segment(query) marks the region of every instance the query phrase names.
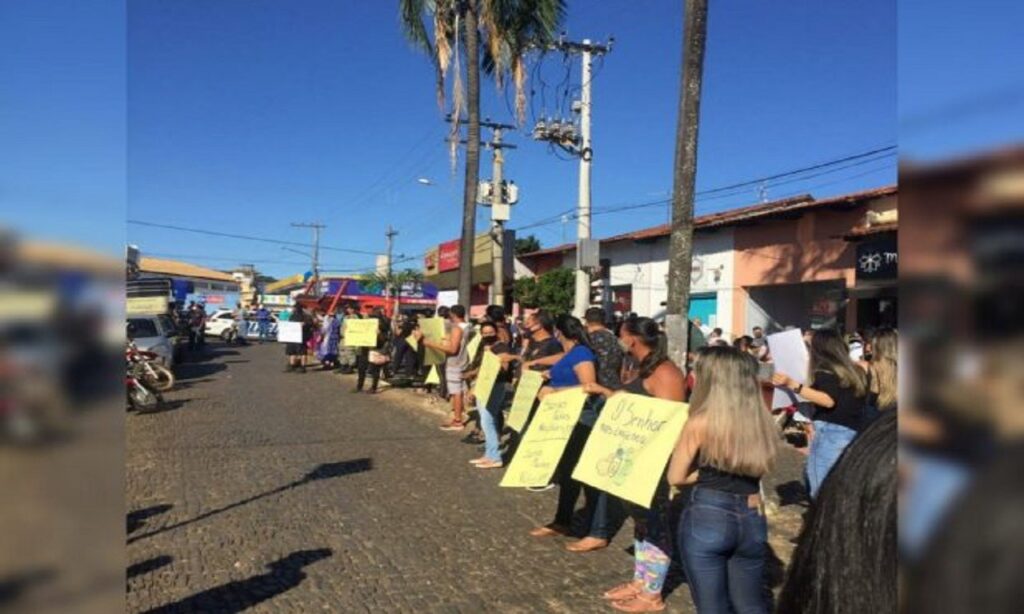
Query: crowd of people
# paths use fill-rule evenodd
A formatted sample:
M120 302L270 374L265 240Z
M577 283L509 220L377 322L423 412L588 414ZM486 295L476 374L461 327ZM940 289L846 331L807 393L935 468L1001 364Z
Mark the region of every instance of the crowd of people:
M773 371L770 344L760 326L728 343L719 328L702 332L700 322L692 322L686 372L667 358L664 326L649 318L630 316L608 322L602 309L590 308L582 319L537 310L513 321L500 306L488 306L483 318L470 322L463 306L441 307L433 315L444 319L444 338L427 338L416 315L401 314L392 321L379 309L363 315L355 304L345 304L340 315L294 307L287 320L302 323L304 341L285 344L289 371L305 371L308 356L316 355L321 368L357 373L354 392L378 393L382 379L394 387L413 387L443 397L450 405L450 417L439 428L459 433L473 426L463 442L481 445L482 454L468 462L478 470L507 467L530 425L530 418L519 433L504 425L518 381L527 370L539 373L544 382L531 411L531 420L548 394L579 387L588 397L549 485L529 490L559 489L552 521L529 532L536 539L577 534L565 549L582 554L606 548L626 517L633 517L634 562L631 577L603 594L613 608L628 612L661 611L665 606L663 591L674 560L682 569L698 612L769 612L773 607L764 581L768 546L768 522L761 479L770 472L785 441L766 401L772 388L790 389L802 402L789 410L800 417L806 443L806 486L812 506L778 606L782 612L833 612L837 598L882 609L895 604L895 581L880 574L891 567L864 562L858 578L850 578L840 567L854 564L833 554L846 548L870 559L891 555L895 565L895 497L880 491L895 484L896 332L888 329L846 338L834 329L806 331L809 370L801 375ZM648 509L572 479L572 473L607 399L624 392L688 404L688 417ZM375 346L350 348L344 345L344 320L370 318L378 321ZM496 358L501 366L489 398L477 398L475 384L487 352ZM441 364L426 364L428 350L444 355ZM676 521L671 513L674 497L683 509Z
M533 409L551 392L580 386L589 396L550 485L531 490L560 489L552 521L531 531L535 539L570 535L580 493L584 498L581 535L565 547L580 554L605 548L625 515L634 520L634 562L632 578L603 594L614 608L632 613L664 609L662 593L673 559L681 565L699 612L766 612L771 608L764 587L768 527L760 479L771 470L783 439L766 403L765 388L786 387L805 400L797 413L804 417L808 453L806 478L809 495L814 502L783 599L800 595L804 605L798 609L789 601L783 611L829 611L826 601L802 598L807 589L792 585L814 583L811 566L831 556L821 551L844 539L872 544L864 556L894 555L893 498L878 498L878 489L891 483L895 474L896 332L889 329L847 339L831 328L806 333L810 363L807 374L771 373L771 349L760 326L728 344L719 328L700 332L689 356L689 377L667 357L663 327L649 318L627 317L607 324L603 309L591 308L582 319L536 311L512 322L500 306L489 306L481 322L468 323L464 307L455 306L437 311L446 323L444 340L426 339L413 317L390 324L379 312L372 315L380 320L378 346L358 352L359 391L369 370L375 392L382 369L406 385L424 381L430 369L438 368L438 391L451 403L451 417L440 428L457 432L476 422L465 442L483 444L483 454L469 462L479 470L498 469L509 463L523 434L502 427L517 383L525 369L539 372L545 380ZM634 505L573 479L571 474L606 400L621 392L689 403L689 416L649 508ZM496 355L502 366L489 399L476 398L474 382L486 351ZM858 517L842 521L851 530L844 536L824 528L823 514L842 514L837 506L856 504ZM895 603L889 584L855 602ZM670 500L685 495L685 507L675 526L670 525ZM436 367L423 366L426 348L444 353L444 363ZM874 458L843 451L860 441ZM843 592L841 576L825 579L831 590ZM469 350L473 336L481 338L472 355ZM360 317L350 305L345 317ZM383 355L385 361L371 360L371 352ZM877 573L877 567L864 566L865 573Z

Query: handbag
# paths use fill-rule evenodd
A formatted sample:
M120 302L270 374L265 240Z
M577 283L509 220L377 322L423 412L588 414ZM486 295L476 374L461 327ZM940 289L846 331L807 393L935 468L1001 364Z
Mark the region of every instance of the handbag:
M382 365L386 364L390 361L390 357L386 354L383 353L376 350L369 350L368 360L371 364L378 365Z

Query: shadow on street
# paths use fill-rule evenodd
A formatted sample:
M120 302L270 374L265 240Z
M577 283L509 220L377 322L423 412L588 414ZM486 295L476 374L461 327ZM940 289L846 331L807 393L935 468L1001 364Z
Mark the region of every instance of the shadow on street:
M243 611L298 586L307 577L302 568L333 555L332 550L325 548L298 551L267 565L269 572L238 581L233 581L195 594L178 601L148 610L144 614L165 614L181 612L213 612L227 614Z
M191 524L253 502L266 497L281 493L294 488L317 481L345 476L372 470L372 460L368 457L353 460L321 464L316 467L300 479L273 489L204 513L191 519L182 521L128 538L128 543L130 543Z

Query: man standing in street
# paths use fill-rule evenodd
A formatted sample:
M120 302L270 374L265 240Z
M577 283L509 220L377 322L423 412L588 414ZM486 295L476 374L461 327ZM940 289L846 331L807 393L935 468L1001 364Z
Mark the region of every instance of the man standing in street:
M257 319L260 344L269 338L270 318L270 313L264 304L260 304L256 314Z
M611 390L617 390L621 388L621 371L623 360L623 352L615 335L606 327L604 310L599 307L591 307L584 313L585 324L591 343L591 348L597 356L597 380L598 384Z
M247 344L246 337L248 329L247 312L241 303L237 303L234 311L233 311L235 331L234 330L235 342L239 345Z
M469 364L468 353L466 347L468 325L465 320L466 313L465 308L460 305L454 305L449 310L449 319L452 325L447 338L439 343L423 338L422 331L418 330L414 333L416 339L426 347L443 352L447 357L445 364L445 379L447 386L447 392L451 401L453 413L453 417L451 421L441 426L441 430L456 431L461 431L465 426L463 414L464 410L464 404L463 393L465 384L462 377L464 371Z

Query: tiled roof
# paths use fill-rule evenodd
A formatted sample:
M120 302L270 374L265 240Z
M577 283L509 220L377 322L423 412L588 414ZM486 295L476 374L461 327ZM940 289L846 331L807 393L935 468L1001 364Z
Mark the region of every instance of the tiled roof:
M230 274L188 263L149 257L142 257L139 264L140 272L153 273L172 276L196 278L228 282L236 282Z
M711 228L731 225L747 221L800 210L857 202L897 194L898 186L892 185L818 200L808 194L716 213L697 216L694 220L695 228ZM669 223L600 239L602 244L628 240L633 241L658 238L669 235L671 231ZM574 242L537 251L519 256L527 259L550 254L570 251L576 248Z

